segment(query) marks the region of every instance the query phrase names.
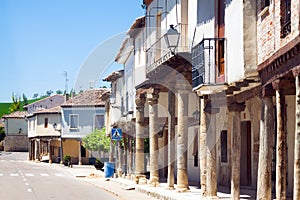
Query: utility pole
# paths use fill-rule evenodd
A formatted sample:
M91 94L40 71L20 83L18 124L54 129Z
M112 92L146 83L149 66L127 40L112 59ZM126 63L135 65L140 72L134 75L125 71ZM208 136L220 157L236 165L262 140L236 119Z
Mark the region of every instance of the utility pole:
M64 72L65 82L65 91L67 94L68 88L68 76L67 71Z

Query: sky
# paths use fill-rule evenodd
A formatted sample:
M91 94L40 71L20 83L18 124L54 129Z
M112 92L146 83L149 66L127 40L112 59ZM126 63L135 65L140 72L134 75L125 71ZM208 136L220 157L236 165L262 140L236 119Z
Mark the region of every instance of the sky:
M92 87L99 87L107 84L100 81L112 71L123 67L114 63L114 59L129 28L136 18L144 15L144 10L141 8L142 0L116 0L112 1L104 0L0 0L0 102L10 102L13 94L21 96L24 92L28 99L32 98L34 94L45 95L47 90L52 90L54 94L58 90L64 91L66 87L69 92L73 87L76 92Z

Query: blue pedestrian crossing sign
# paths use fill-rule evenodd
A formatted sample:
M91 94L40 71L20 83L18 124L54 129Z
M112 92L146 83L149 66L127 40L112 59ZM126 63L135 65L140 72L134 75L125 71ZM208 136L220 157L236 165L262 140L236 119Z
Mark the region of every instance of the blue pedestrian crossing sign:
M112 128L112 132L110 133L112 133L111 138L113 140L121 140L122 138L122 130L119 128Z

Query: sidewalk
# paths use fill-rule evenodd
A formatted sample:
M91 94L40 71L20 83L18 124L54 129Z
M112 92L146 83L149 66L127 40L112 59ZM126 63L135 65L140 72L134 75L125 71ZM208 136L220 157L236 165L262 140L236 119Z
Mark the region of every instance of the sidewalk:
M152 199L177 200L189 200L202 199L199 187L195 186L190 186L190 191L185 193L179 193L174 190L166 190L166 183L162 183L157 187L152 187L148 185L137 185L132 181L127 179L119 178L114 178L106 179L103 172L94 168L94 166L90 166L82 165L83 166L74 165L73 168L66 167L71 174L78 178L82 178L83 180L96 186L117 196L124 200L141 199L149 200ZM241 194L240 199L256 199L256 191L253 190L241 189ZM220 188L219 186L217 196L218 194L218 199L230 199L230 189L226 188Z

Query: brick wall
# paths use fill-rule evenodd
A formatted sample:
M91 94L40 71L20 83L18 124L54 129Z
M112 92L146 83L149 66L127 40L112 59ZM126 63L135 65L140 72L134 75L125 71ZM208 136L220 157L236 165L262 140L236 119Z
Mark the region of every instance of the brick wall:
M300 14L299 9L299 1L291 1L291 33L284 38L280 37L281 30L280 17L281 19L280 12L280 4L281 0L275 0L271 2L270 7L266 7L262 12L258 7L257 18L257 28L258 60L258 64L262 63L282 47L297 36L299 35L299 18Z

